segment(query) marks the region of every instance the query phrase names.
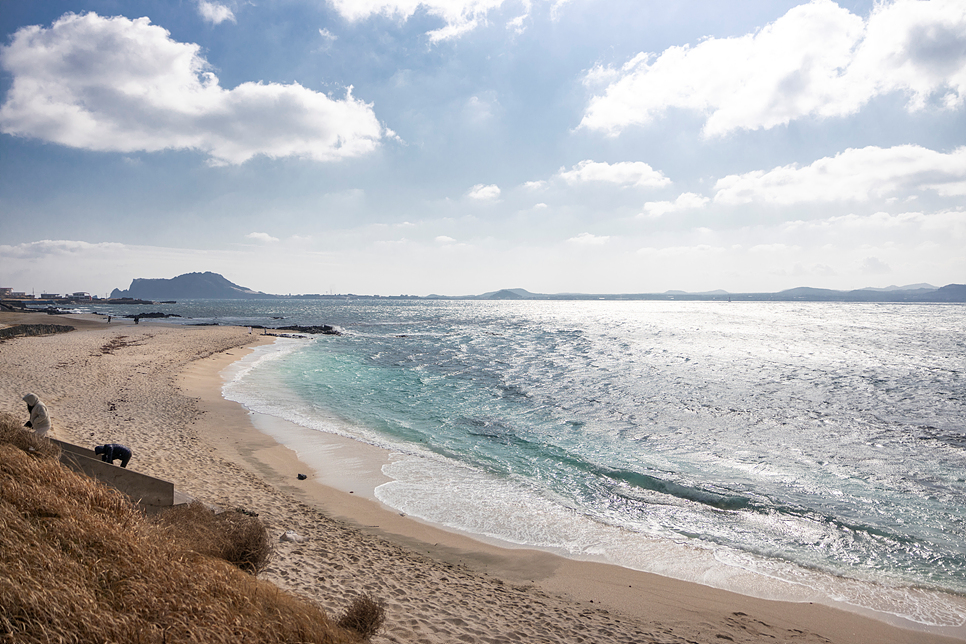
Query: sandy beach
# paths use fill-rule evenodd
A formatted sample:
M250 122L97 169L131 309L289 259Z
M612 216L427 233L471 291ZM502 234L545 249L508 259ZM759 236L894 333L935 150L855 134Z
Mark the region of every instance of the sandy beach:
M15 338L0 342L0 410L27 417L22 395L35 392L51 411L53 437L86 446L109 442L125 443L135 451L129 468L173 481L177 489L206 503L255 511L276 538L292 529L305 539L302 543L279 541L273 562L261 577L313 601L336 615L361 594L369 593L385 602L388 623L373 642L734 642L920 643L966 641L962 627L945 631L907 628L827 606L760 599L594 562L573 561L545 552L502 547L417 522L368 499L363 488L377 477L381 453L351 442L332 438L324 449L348 459L344 472L315 472L294 453L257 428L247 409L221 398L221 372L256 344L274 340L240 327L190 327L151 322L105 321L97 317L2 313L0 324L70 324L76 331L47 336Z

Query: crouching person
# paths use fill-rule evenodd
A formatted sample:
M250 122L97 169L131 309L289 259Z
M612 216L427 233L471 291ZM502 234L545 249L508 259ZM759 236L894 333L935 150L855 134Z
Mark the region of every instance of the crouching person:
M106 444L93 448L96 455L101 455L102 461L113 464L113 460L121 460L120 466L125 469L132 456L132 451L126 446L118 444Z

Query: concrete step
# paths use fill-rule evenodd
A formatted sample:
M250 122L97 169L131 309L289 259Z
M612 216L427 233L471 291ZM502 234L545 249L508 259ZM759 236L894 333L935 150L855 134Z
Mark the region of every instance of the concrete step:
M50 439L62 448L61 462L71 469L96 479L118 490L149 510L172 506L176 504L190 502L192 499L186 495L175 491L173 483L102 461L92 450L54 439Z

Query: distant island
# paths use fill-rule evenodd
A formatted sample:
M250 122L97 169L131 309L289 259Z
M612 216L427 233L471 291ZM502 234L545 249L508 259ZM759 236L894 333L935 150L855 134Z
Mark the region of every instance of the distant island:
M591 294L571 293L545 294L533 293L521 288L505 289L477 295L450 296L430 295L425 297L409 296L370 296L350 294L328 295L317 294L285 295L268 294L240 286L213 272L184 274L170 279L134 279L128 290L113 289L110 299L159 300L200 299L313 299L347 298L466 300L673 300L696 301L801 301L824 302L914 302L953 303L966 302L966 284L951 284L938 288L928 284L917 284L843 291L806 287L800 287L773 293L731 293L721 290L698 293L675 291L647 294Z
M162 300L195 299L274 299L280 296L262 293L234 284L219 274L211 272L185 274L169 279L152 279L138 278L133 280L128 290L113 289L109 299Z

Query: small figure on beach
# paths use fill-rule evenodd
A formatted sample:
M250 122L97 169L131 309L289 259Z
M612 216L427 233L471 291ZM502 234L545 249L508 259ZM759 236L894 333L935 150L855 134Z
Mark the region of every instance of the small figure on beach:
M102 461L113 464L113 461L120 459L122 468L126 468L132 456L132 451L126 446L114 443L97 446L94 449L95 454L101 455Z
M136 325L139 324L140 319L140 315L135 315L134 317L134 321Z
M110 324L112 319L112 317L110 314L107 319L107 323Z
M35 394L29 393L21 398L27 405L28 411L30 415L30 419L25 423L24 427L33 429L35 435L39 437L44 437L51 428L50 420L46 406L39 399Z

